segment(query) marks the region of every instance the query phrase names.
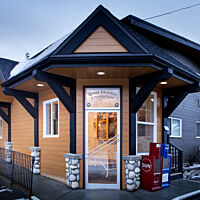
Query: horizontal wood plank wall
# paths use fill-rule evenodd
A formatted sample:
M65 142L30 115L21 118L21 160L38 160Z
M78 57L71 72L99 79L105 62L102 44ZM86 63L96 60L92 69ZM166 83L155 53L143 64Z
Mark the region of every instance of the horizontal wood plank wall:
M157 142L162 143L162 94L161 89L156 88L154 91L157 92Z
M101 26L100 26L74 51L74 53L85 53L110 52L128 52L127 49L122 46L110 33Z
M128 155L129 153L129 87L129 83L128 79L112 80L100 80L92 79L88 80L84 79L78 79L77 82L77 107L76 105L77 113L77 122L76 120L77 128L77 138L76 142L77 146L76 151L77 149L77 154L79 154L83 155L83 103L83 86L109 86L120 85L122 86L122 90L123 102L122 101L123 109L122 120L123 126L122 124L123 137L121 138L122 144L122 155ZM125 165L123 161L122 168L123 189L125 189ZM80 171L80 187L83 187L83 168L81 168Z
M7 142L8 140L8 123L7 125L6 121L2 120L3 122L2 127L3 125L2 132L2 138L0 138L0 147L3 148L5 147L4 142ZM4 110L4 111L7 115L8 111L7 113L8 109L4 108L1 109Z
M15 99L14 99L11 105L11 140L13 143L13 150L27 154L29 154L31 153L29 147L34 145L34 121L30 114L26 111L24 107Z
M70 126L69 121L69 114L68 112L61 102L59 100L59 137L57 138L44 138L43 135L43 101L49 100L52 99L57 98L55 94L49 89L39 93L39 144L41 148L41 173L47 174L63 178L67 177L66 176L66 170L64 157L64 153L69 153L69 146L70 142L69 131Z

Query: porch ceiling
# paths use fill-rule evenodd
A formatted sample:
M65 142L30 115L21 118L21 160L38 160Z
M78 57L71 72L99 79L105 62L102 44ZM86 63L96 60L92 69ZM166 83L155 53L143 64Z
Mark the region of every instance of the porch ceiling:
M97 67L90 67L86 68L86 67L82 68L74 67L72 68L51 68L48 72L76 79L128 79L157 71L155 68L149 67ZM37 84L42 82L37 81L33 78L31 78L31 79L19 85L14 88L15 89L23 90L33 92L40 92L50 88L49 87L46 83L43 82L41 83L45 85L42 87L38 87ZM158 88L170 88L180 86L187 85L187 83L177 78L173 77L172 77L166 82L169 84L165 85L157 85ZM106 72L104 76L100 76L96 74L100 71Z

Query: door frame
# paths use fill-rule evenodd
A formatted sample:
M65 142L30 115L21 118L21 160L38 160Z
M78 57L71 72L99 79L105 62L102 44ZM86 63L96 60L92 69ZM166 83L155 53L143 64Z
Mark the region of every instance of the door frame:
M88 125L87 127L88 121L88 117L89 113L102 112L116 112L117 114L117 134L119 137L117 140L117 183L115 184L110 184L102 183L104 184L94 183L88 183L88 160L89 159L85 158L85 188L88 189L120 189L120 109L104 109L99 108L101 109L90 109L85 111L85 156L87 155L88 151Z
M122 94L123 86L121 85L96 85L98 86L90 85L92 86L88 85L87 86L83 86L83 119L83 188L85 188L85 110L85 94L86 88L119 88L120 90L120 123L120 156L120 184L119 182L120 188L118 189L122 189L122 145L123 137L122 139L123 131L122 133L123 114L123 105L122 107L123 98Z

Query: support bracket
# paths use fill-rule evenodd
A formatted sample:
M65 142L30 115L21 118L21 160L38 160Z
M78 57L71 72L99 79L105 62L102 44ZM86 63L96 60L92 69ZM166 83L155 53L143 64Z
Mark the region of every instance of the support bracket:
M59 75L54 74L47 72L36 70L35 69L32 73L33 77L38 81L46 82L59 99L68 111L70 114L70 153L76 153L76 81L75 79ZM64 88L63 86L69 87L70 89L70 96Z
M131 100L131 104L133 104L133 106L131 106L131 113L137 113L137 112L142 105L150 94L157 84L159 82L165 80L167 80L172 76L173 72L174 71L168 68L160 71L151 73L146 75L144 75L130 79L130 85L134 85L134 87L141 86L141 87L137 93L137 94L134 95Z
M36 93L25 91L13 89L5 87L1 89L4 93L5 94L10 96L14 96L17 100L27 111L33 118L34 120L34 146L38 147L39 145L38 128L38 94ZM34 99L34 106L26 99L29 98Z
M164 107L164 113L163 111L164 118L166 118L170 116L171 114L183 100L189 93L197 92L200 91L200 83L194 83L189 85L177 87L172 88L163 90L163 98L167 98L166 105Z

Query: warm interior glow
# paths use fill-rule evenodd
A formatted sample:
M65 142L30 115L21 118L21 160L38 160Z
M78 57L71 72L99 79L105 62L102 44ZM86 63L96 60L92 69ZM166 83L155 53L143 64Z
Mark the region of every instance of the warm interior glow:
M45 85L41 83L38 83L37 86L39 87L43 87Z
M97 75L105 75L105 72L97 72Z
M166 85L168 83L164 81L159 83L162 85Z

